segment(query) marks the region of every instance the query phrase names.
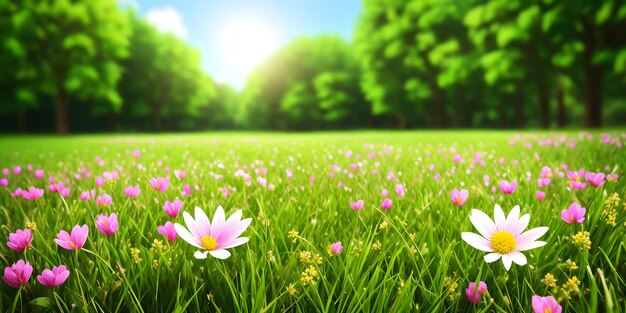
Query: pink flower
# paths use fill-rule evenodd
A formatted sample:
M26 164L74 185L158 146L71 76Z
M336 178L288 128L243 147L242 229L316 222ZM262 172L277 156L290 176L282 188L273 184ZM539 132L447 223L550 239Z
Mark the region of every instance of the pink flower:
M586 189L587 185L588 184L578 181L570 181L570 187L575 190L582 190Z
M546 166L544 166L543 168L542 166L541 174L540 174L542 178L551 178L552 176L552 171L550 167Z
M18 229L15 233L9 233L9 240L6 245L13 250L17 252L21 252L28 248L32 247L32 239L33 241L32 233L30 229L26 229L22 230Z
M454 204L458 206L463 206L467 199L469 194L467 190L463 189L459 191L459 190L455 188L452 192L451 195L451 199Z
M59 265L61 266L56 266L52 268L52 270L48 269L44 269L41 275L37 276L37 280L43 285L49 288L54 288L59 286L65 282L71 273L69 272L64 265Z
M194 256L198 259L204 259L209 254L218 259L227 259L231 254L227 249L232 248L247 243L249 239L245 237L238 237L244 232L251 222L251 218L241 220L242 214L241 210L236 211L233 215L226 219L223 207L219 206L218 207L212 221L209 220L205 212L199 207L195 207L195 219L185 211L183 214L188 229L178 223L174 224L177 233L184 241L201 250L194 253Z
M587 172L585 175L585 180L595 187L599 187L602 186L605 182L605 174L603 173L597 173Z
M153 178L150 180L150 184L153 189L158 191L163 192L167 191L168 188L170 183L168 179L160 177L158 178Z
M87 191L85 191L80 194L80 198L85 201L93 199L95 196L95 190L91 189L93 190Z
M181 193L182 196L191 196L192 192L190 186L188 184L183 186L183 191Z
M1 178L0 181L0 186L4 187L8 186L9 181L8 180L7 178Z
M20 259L9 267L5 267L4 271L3 280L10 286L17 289L22 286L26 285L32 273L33 269L30 263L24 261Z
M177 234L175 229L174 224L168 221L162 226L158 226L157 229L158 233L163 235L171 242L175 241L176 237L177 239Z
M575 172L573 171L568 171L566 172L569 179L573 182L578 182L582 180L582 179L585 175L586 171L583 169L579 169L579 170Z
M14 191L16 192L11 193L11 196L14 198L18 198L22 197L23 190L20 188L18 188Z
M582 224L585 218L584 217L586 212L586 208L582 207L577 203L572 203L568 209L562 210L561 215L562 218L566 223L571 224L575 222Z
M10 175L10 170L8 168L4 168L2 171L3 175L8 176Z
M140 193L140 189L139 186L131 186L124 188L124 193L125 193L127 197L132 198L138 197Z
M133 151L133 155L135 158L139 158L141 155L141 151L138 149L137 149Z
M477 290L475 287L475 282L471 282L465 292L468 300L469 301L475 304L479 304L483 293L487 291L487 284L482 281L480 281Z
M550 178L540 178L536 181L538 182L538 186L541 187L548 186L550 184L551 180Z
M97 218L95 223L98 230L102 233L107 236L111 236L115 234L118 229L118 220L117 215L116 213L112 213L108 218L106 215L100 214Z
M490 181L490 177L489 175L485 175L484 174L483 179L485 186L489 186Z
M169 201L166 201L163 207L163 209L167 215L168 215L172 218L175 218L183 207L183 202L177 199L171 202Z
M174 173L177 178L181 179L185 179L186 177L186 171L182 170L174 170Z
M112 198L106 193L101 196L98 196L96 200L96 204L99 206L108 206L112 204Z
M72 230L70 236L65 230L61 230L57 235L57 239L54 240L58 245L65 249L70 250L80 250L86 242L89 230L87 225L80 226L76 225Z
M510 183L508 181L504 180L500 182L500 187L501 191L505 194L510 194L514 192L516 190L517 186L517 182L514 181Z
M453 157L453 161L456 163L458 163L462 161L462 159L460 155L458 154L457 154Z
M41 169L37 169L34 173L34 177L37 179L42 179L44 176L44 171Z
M95 181L95 185L98 187L100 187L104 185L105 184L105 180L100 176L97 176Z
M13 174L16 176L20 174L22 170L23 169L19 166L14 166L13 170Z
M42 189L31 186L28 191L22 190L21 192L21 196L24 198L32 201L37 199L44 195L44 190Z
M387 189L382 189L381 194L383 197L387 197L388 196L388 192Z
M535 313L562 313L562 307L557 303L556 299L552 296L543 297L536 295L532 295L532 306Z
M331 249L334 254L337 255L341 254L342 250L343 252L343 247L341 242L338 242L331 244Z
M384 200L383 200L381 204L381 207L386 210L388 210L392 208L392 200L388 198Z
M364 201L363 200L359 200L356 202L350 202L350 206L352 210L358 210L356 211L362 210L362 209L364 205Z
M542 201L546 200L545 199L545 195L546 196L545 192L540 191L536 191L536 192L535 196L537 200Z
M405 190L403 185L402 184L398 184L395 186L395 190L399 197L403 197L405 194Z

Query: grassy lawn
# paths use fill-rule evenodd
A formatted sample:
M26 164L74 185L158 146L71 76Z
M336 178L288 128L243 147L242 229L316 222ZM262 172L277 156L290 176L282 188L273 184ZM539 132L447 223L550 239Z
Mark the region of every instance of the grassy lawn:
M19 229L32 229L32 245L19 253L5 244L0 245L0 262L3 269L21 259L30 263L34 270L26 285L18 289L0 281L0 312L21 311L160 312L206 311L243 312L323 312L532 312L532 295L554 296L566 312L626 312L626 224L624 171L626 151L613 142L626 140L621 131L611 131L603 138L600 132L584 133L573 131L558 133L475 131L428 132L371 132L286 134L274 133L230 133L174 135L89 135L61 138L41 136L0 138L0 169L6 169L6 187L0 187L0 237L5 241ZM462 232L479 233L469 219L479 210L493 219L496 203L506 214L519 204L522 216L529 213L528 228L549 227L539 239L548 244L522 252L528 263L506 269L502 258L488 264L484 258L489 252L480 251L462 239ZM195 216L194 207L200 207L211 219L221 204L227 217L239 210L252 221L242 235L250 241L229 249L228 259L193 257L197 249L179 236L172 243L156 229L168 221L186 227L183 211ZM83 249L68 251L54 241L59 232L85 223L90 231ZM36 280L43 270L65 264L71 275L57 288L48 288ZM506 254L509 248L520 248L522 241L511 224L524 224L524 217L512 217L503 229L514 236L497 244L493 235L491 248ZM109 237L95 226L99 214L117 213L119 228ZM575 202L586 209L583 222L566 223L561 214ZM470 283L481 281L488 287L477 304L469 302L465 291ZM11 196L17 188L28 190L32 186L45 190L43 196L33 200ZM167 201L182 200L182 209L173 219L162 209ZM595 187L582 171L573 179L579 169L607 175L602 185ZM154 190L149 180L160 177L170 181L165 192ZM452 202L453 188L469 192L462 206ZM505 194L500 187L502 180L518 183L513 193ZM125 187L138 186L141 193L136 197L126 196ZM549 185L538 187L540 177L549 178ZM69 195L49 190L69 188ZM96 199L108 194L112 204ZM381 208L385 199L391 200L391 208ZM342 252L329 247L341 241ZM39 180L34 174L39 168L45 173ZM537 191L545 193L544 201L537 199ZM21 173L14 175L14 166L21 166Z

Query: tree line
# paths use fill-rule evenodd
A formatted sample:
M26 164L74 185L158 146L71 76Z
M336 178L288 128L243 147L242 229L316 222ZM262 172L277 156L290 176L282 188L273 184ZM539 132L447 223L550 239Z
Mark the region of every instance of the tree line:
M477 127L510 128L620 125L626 118L626 1L482 0L365 0L351 43L333 34L297 38L271 55L250 74L245 88L239 92L227 85L218 83L202 70L200 53L175 35L162 33L131 10L122 10L114 0L0 0L0 130L75 132L117 131L161 131L226 129L306 130L360 128L426 128Z

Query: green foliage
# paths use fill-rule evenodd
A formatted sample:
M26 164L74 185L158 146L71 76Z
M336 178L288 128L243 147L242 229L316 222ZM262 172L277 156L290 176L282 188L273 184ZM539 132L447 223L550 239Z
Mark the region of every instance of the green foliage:
M264 127L276 129L314 129L330 127L350 127L364 118L369 111L362 99L358 83L359 75L359 68L348 44L336 36L321 35L316 37L301 37L279 50L254 70L243 93L241 108L242 113L250 123L250 127Z

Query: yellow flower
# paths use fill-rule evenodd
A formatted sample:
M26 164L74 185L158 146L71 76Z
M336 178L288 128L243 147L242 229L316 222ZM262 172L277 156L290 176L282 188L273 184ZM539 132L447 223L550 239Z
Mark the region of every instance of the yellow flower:
M572 241L574 245L578 247L581 251L583 249L590 250L591 246L590 233L586 231L579 231L577 234L572 237Z
M286 287L286 289L289 295L294 296L297 294L297 290L292 282L291 284L290 282L289 286Z

